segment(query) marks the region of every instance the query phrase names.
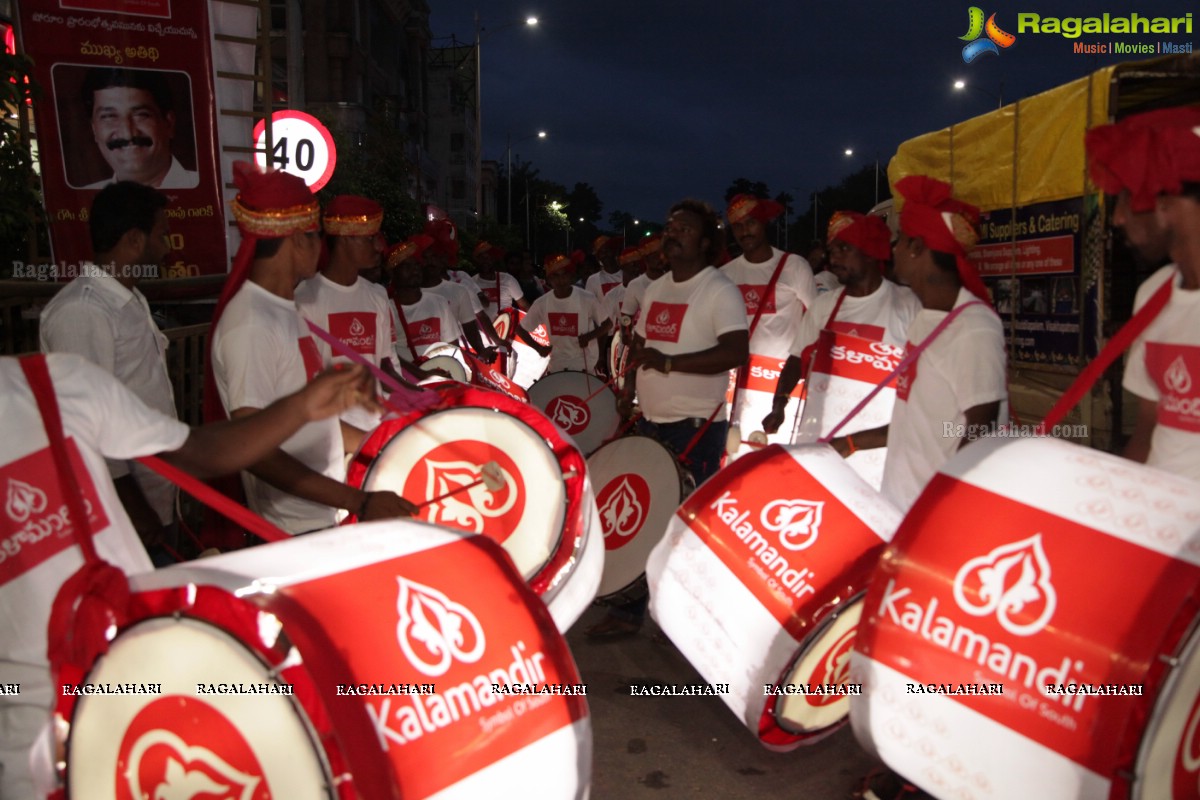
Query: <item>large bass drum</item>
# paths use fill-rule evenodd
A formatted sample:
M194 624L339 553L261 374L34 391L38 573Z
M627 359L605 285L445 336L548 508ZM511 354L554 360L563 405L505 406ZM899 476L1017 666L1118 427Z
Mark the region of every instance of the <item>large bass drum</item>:
M546 375L528 389L529 402L541 410L564 432L570 435L585 455L589 455L616 434L621 422L617 407L615 394L603 378L582 371L564 370Z

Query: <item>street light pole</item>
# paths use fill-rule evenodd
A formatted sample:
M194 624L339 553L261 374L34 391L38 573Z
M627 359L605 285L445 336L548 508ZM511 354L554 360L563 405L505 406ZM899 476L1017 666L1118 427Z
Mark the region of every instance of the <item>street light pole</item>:
M996 108L1003 108L1004 104L1003 98L1004 86L1003 79L1000 83L999 93L993 93L987 90L969 83L962 79L956 79L952 85L953 89L957 91L961 91L968 88L982 93L996 100L998 104Z

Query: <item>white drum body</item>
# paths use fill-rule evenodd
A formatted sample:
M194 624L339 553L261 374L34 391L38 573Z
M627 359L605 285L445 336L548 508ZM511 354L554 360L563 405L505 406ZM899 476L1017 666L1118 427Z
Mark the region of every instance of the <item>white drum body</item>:
M528 389L529 402L540 410L573 439L585 455L590 455L617 432L621 423L616 403L616 396L604 379L583 371L566 370L547 374Z
M745 386L737 395L737 408L728 408L731 427L737 425L741 439L749 440L751 434L763 431L762 420L772 412L775 389L786 359L773 358L752 353L746 369ZM768 444L791 444L797 418L798 398L803 396L804 384L801 380L790 395L783 422L775 434L766 434ZM727 393L727 404L733 404L738 372L733 371ZM745 444L732 455L739 457L754 449Z
M88 686L139 686L146 691L62 697L56 712L67 749L65 777L69 796L111 800L194 798L464 798L517 795L536 772L539 797L587 797L592 737L585 697L574 695L523 695L492 691L492 684L580 684L570 653L540 600L527 589L501 549L491 541L408 521L389 521L346 527L161 570L132 579L131 618L82 679Z
M851 677L864 685L864 696L852 699L852 721L858 739L899 773L941 798L973 797L1194 798L1200 795L1200 657L1196 631L1200 599L1200 487L1194 482L1072 444L1044 439L981 440L956 453L920 496L882 558L866 596Z
M582 456L562 435L560 431L532 406L498 393L467 387L455 387L444 391L442 403L430 410L385 421L367 436L348 468L347 482L368 491L388 489L421 506L417 519L485 536L502 545L527 583L544 599L561 630L565 631L593 600L603 567L603 548L595 503ZM483 464L496 463L504 485L494 492L482 483L447 497L450 491L479 480Z
M459 347L450 343L441 343L431 347L418 360L417 366L424 370L442 369L450 375L449 379L434 375L430 375L420 381L421 385L433 384L450 380L465 384L472 382L472 373L465 356Z
M510 377L514 383L527 390L536 381L544 375L549 365L549 356L544 357L516 336L513 328L514 324L518 324L525 318L525 312L518 309L505 309L498 314L493 324L498 335L511 344L514 356L510 361ZM531 334L536 341L545 346L550 345L544 326L538 326Z
M827 445L782 447L775 445L744 456L712 477L688 497L672 519L666 536L651 554L647 566L652 613L664 631L703 677L710 682L731 685L723 700L766 747L783 751L821 739L843 724L848 708L848 654L853 641L857 609L852 601L864 590L878 555L900 521L900 513L869 486Z
M588 471L594 487L606 551L604 570L598 593L602 598L618 593L640 582L644 574L649 553L663 539L670 521L685 494L685 479L674 454L654 439L636 435L619 438L601 447L588 458Z

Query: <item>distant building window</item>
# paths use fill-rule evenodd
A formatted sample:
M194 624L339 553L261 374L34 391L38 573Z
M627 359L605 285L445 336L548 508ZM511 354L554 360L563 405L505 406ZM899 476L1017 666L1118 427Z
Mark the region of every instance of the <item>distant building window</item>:
M466 186L464 181L458 180L454 180L452 183L452 199L459 200L465 199L466 195Z
M465 145L465 136L461 133L452 133L450 142L451 152L463 152Z

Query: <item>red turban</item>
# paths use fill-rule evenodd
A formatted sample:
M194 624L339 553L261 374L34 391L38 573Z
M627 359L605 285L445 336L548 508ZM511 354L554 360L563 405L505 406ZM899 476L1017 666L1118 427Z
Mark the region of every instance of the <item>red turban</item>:
M620 237L615 237L604 235L600 235L595 238L592 244L592 254L598 256L606 250L616 252L620 250L625 241Z
M888 261L891 255L891 233L886 224L880 217L852 211L839 211L834 213L829 223L827 237L828 241L840 240L857 248L870 258L880 261Z
M1182 190L1182 182L1200 182L1200 107L1178 107L1137 114L1114 124L1100 126L1088 131L1085 138L1091 176L1096 185L1106 194L1118 194L1123 190L1129 190L1132 210L1142 214L1153 209L1156 196L1163 194L1179 194Z
M453 264L458 261L459 245L457 235L457 228L451 220L442 218L429 221L426 225L424 233L431 237L433 241L429 248L431 252L440 255Z
M434 242L430 236L423 234L416 234L401 242L395 244L386 250L384 256L387 267L391 270L407 260L418 257Z
M338 195L325 206L323 227L326 235L343 236L373 236L379 232L383 216L383 209L378 203L365 197L350 195Z
M571 258L564 254L558 253L547 255L544 260L544 271L547 276L559 271L575 266Z
M752 218L765 222L773 219L783 213L785 207L777 202L747 194L738 194L731 199L726 212L727 218L731 224L739 222L747 218Z
M921 237L932 250L951 254L955 256L959 276L964 287L983 301L990 303L987 292L977 271L966 255L978 240L977 226L980 212L976 207L953 198L949 184L926 176L908 176L897 182L895 188L905 201L900 214L900 228L908 237Z

